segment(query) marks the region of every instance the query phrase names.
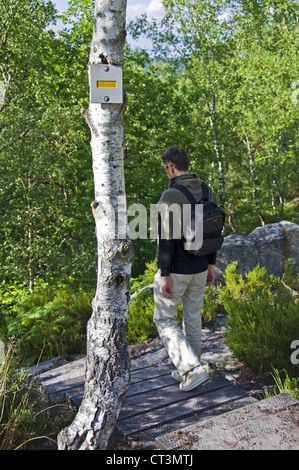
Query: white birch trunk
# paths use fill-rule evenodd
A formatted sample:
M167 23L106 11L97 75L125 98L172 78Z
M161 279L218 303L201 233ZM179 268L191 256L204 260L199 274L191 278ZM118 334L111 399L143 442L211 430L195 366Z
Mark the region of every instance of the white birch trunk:
M98 245L98 270L97 289L93 304L93 312L88 324L87 339L87 360L85 385L83 401L72 424L58 435L58 450L97 450L106 448L128 388L129 382L129 360L127 346L127 313L130 296L130 274L133 252L131 243L126 235L126 218L124 174L123 167L123 114L126 104L100 104L90 103L89 109L83 113L91 131L91 142L95 189L95 200L92 204L92 209L95 220ZM96 0L94 28L89 64L109 63L115 65L122 65L125 39L126 0ZM123 205L119 207L120 200Z
M255 165L255 160L251 147L248 135L245 129L245 139L242 140L246 144L248 152L249 158L249 165L250 173L252 184L252 191L255 208L258 216L260 220L262 226L265 226L265 222L261 212L260 204L259 200L257 186L256 187Z

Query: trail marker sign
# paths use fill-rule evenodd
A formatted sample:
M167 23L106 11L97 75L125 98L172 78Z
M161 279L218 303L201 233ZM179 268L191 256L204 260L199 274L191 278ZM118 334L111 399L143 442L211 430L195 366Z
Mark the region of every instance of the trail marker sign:
M90 87L90 103L123 103L123 75L122 66L101 64L91 64L89 69Z

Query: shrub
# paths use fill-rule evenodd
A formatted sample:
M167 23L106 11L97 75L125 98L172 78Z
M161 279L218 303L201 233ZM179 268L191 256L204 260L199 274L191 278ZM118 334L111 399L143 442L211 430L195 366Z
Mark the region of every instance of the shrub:
M52 444L52 448L56 450L56 440L59 430L71 422L74 416L74 411L68 404L54 405L49 403L41 394L39 390L39 386L34 377L29 375L27 370L18 368L20 364L17 358L18 346L16 342L9 342L7 346L4 362L0 366L0 450L31 449L38 447L40 443L46 441Z
M157 270L156 263L157 262L153 261L149 263L146 263L146 269L143 275L141 275L136 278L132 278L131 281L131 294L135 293L136 292L142 288L147 286L153 284L154 280L154 277Z
M148 338L157 336L157 330L155 325L153 321L154 305L153 293L150 289L146 289L138 294L137 297L133 298L130 303L128 314L128 334L127 338L128 342L138 341L140 343Z
M207 325L212 322L216 321L216 316L219 309L220 308L218 298L218 292L215 287L210 286L206 286L203 304L202 311L202 320L203 326Z
M140 290L153 284L156 271L156 263L154 261L146 264L146 269L143 275L140 275L136 278L131 278L131 294L138 294L133 298L131 299L128 312L128 330L127 341L130 343L136 341L140 343L149 338L157 336L157 330L153 321L154 305L153 293L151 289L146 289L142 291Z
M91 314L91 308L92 292L87 293L80 289L75 293L71 288L51 289L46 283L37 288L33 294L28 294L14 306L14 315L8 318L6 336L18 338L20 351L20 359L31 365L39 360L47 360L56 356L61 356L66 357L72 354L84 354L86 349L86 328L87 322Z
M238 359L254 369L268 372L274 367L294 372L294 367L291 363L290 358L291 353L290 346L293 340L299 338L299 301L293 297L291 292L284 286L279 278L268 276L266 270L258 266L243 279L241 275L236 273L236 262L227 268L225 275L226 286L221 289L221 300L228 315L228 319L226 337L228 346Z

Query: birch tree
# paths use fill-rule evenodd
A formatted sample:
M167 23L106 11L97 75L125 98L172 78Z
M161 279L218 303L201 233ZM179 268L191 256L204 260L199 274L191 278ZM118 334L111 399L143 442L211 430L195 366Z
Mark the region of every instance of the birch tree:
M123 165L123 117L125 101L121 104L90 103L88 110L81 110L90 128L94 179L95 199L91 206L95 221L98 246L98 265L97 288L92 307L92 315L88 323L87 338L87 357L84 395L82 403L72 424L58 435L58 450L96 450L105 449L114 427L129 384L129 360L126 341L127 331L127 312L130 295L130 274L132 254L132 245L126 234L126 222L125 191ZM92 64L122 65L126 33L125 32L126 0L96 0L94 24L88 67Z

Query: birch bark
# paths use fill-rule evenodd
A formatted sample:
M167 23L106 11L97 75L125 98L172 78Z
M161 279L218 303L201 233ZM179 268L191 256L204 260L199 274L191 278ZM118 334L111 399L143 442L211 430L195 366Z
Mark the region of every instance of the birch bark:
M126 234L127 230L123 160L123 115L126 104L100 104L90 103L88 110L84 110L83 114L91 130L91 144L94 176L95 200L91 205L95 221L98 246L98 265L97 288L92 307L92 315L88 323L87 338L87 358L85 384L83 401L73 422L69 427L62 430L58 437L58 450L98 450L106 448L115 424L129 384L129 361L126 338L127 334L127 313L130 296L130 275L133 252L132 245ZM93 36L90 51L89 65L104 63L122 66L125 40L126 0L96 0Z
M255 168L255 160L254 156L252 152L250 141L246 129L245 131L245 139L243 139L243 141L246 145L248 150L250 174L252 183L252 191L255 208L258 216L260 220L262 226L265 226L265 221L262 215L261 210L259 199L258 191L256 183Z

